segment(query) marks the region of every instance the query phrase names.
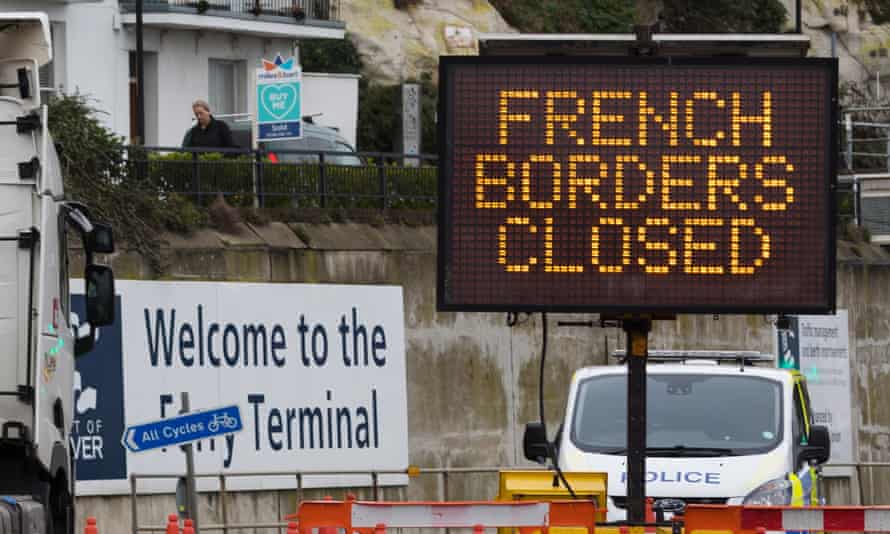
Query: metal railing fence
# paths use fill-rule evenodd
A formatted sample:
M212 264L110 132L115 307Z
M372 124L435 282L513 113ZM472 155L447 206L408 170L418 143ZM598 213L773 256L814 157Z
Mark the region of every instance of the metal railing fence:
M333 21L340 21L340 0L143 0L143 9L147 12L165 11L171 8L194 10L197 14L220 15L244 15L285 17L293 19L297 24L310 20ZM126 11L136 11L136 0L121 0L120 5Z
M127 175L156 187L160 194L178 194L205 206L221 194L233 205L273 208L295 208L299 207L402 208L432 209L436 206L437 186L436 156L372 152L361 153L305 150L282 150L271 153L240 149L189 149L162 147L131 147L126 147Z

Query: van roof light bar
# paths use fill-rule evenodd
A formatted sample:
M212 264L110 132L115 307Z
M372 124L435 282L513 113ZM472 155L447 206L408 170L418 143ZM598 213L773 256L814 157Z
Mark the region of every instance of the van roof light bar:
M763 353L756 351L731 351L709 350L650 350L646 356L650 361L665 362L682 362L693 360L730 361L749 365L755 362L765 362L774 360L773 355ZM626 351L622 349L618 349L612 353L612 357L624 361L626 358Z

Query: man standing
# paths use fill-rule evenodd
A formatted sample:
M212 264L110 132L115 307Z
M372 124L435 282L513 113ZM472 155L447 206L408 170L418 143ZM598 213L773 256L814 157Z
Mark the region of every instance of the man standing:
M197 123L186 133L182 144L184 148L235 148L231 131L228 125L212 116L209 104L205 101L199 99L194 102L192 107Z

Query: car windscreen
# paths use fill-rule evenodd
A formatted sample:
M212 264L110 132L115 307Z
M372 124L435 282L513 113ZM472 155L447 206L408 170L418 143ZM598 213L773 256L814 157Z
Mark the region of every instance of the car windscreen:
M759 454L773 449L780 443L782 431L782 404L780 384L774 380L742 375L674 374L649 374L647 378L647 452L649 456L690 456ZM627 431L627 375L607 375L586 379L580 384L572 421L571 440L578 448L590 452L625 454Z
M349 145L341 142L337 142L334 149L339 153L335 154L331 154L326 157L326 161L332 164L350 166L360 166L364 163L358 156L354 154L355 150ZM344 153L346 152L351 152L351 154Z

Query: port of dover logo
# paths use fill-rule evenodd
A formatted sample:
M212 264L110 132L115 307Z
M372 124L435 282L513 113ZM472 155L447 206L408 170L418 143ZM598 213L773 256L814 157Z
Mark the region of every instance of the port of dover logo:
M271 61L262 59L262 68L256 70L256 84L258 141L293 139L301 137L302 97L301 93L302 79L301 68L292 57L286 60L279 54Z
M78 481L127 479L126 451L118 441L124 427L124 404L121 319L117 317L113 324L97 330L96 343L92 351L77 358L73 393L75 402L74 418L69 438L76 465L75 470ZM74 294L71 300L70 324L77 334L89 329L89 325L85 322L86 308L84 295ZM121 298L118 294L115 298L116 309L121 310Z

